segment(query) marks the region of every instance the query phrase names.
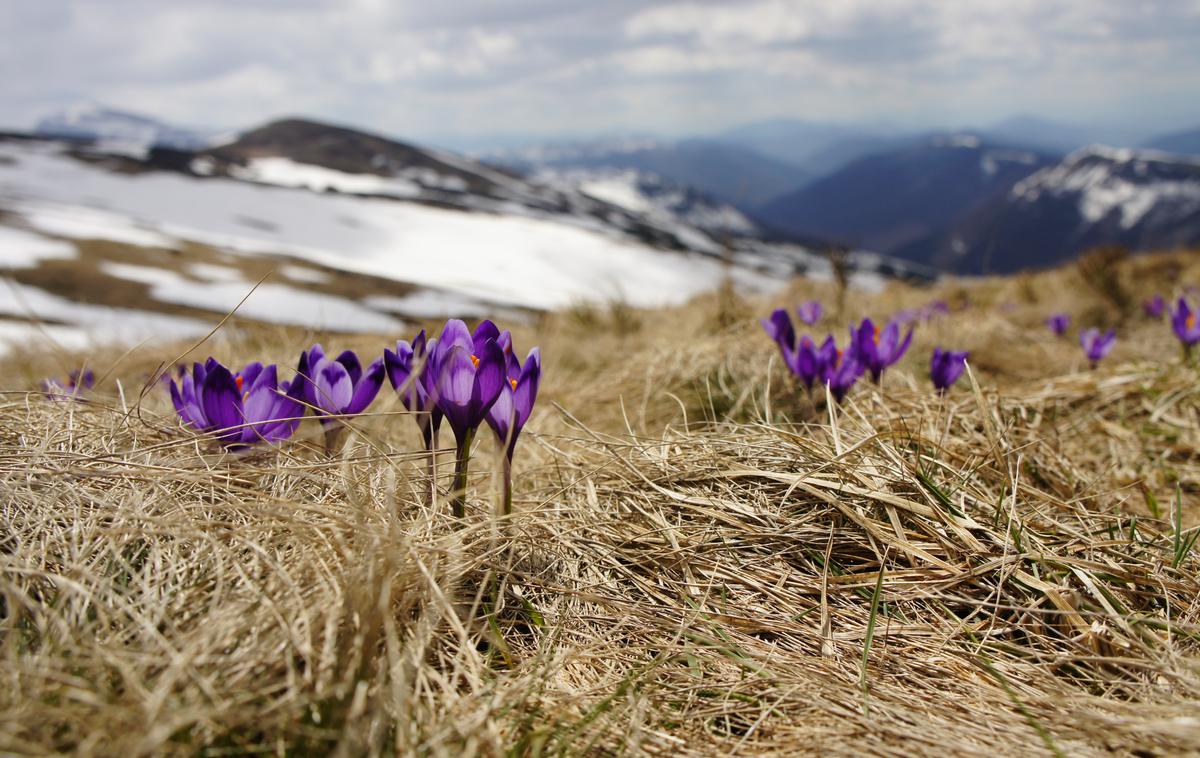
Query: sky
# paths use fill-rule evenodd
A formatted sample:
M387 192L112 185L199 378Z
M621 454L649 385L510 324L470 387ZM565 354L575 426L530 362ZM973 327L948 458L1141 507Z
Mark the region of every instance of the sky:
M1077 124L1102 123L1154 134L1200 124L1200 0L766 0L666 2L627 0L28 0L0 0L0 126L27 127L48 111L86 101L142 112L185 125L243 129L286 114L318 117L397 136L448 144L508 137L565 138L635 133L670 136L709 134L752 121L781 118L918 127L980 126L1020 113Z

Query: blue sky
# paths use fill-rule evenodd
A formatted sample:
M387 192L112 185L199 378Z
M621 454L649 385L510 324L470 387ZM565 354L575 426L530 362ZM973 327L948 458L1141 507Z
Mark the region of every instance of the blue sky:
M366 126L390 134L446 143L470 135L588 136L610 133L701 134L759 119L786 117L821 121L880 122L916 127L982 125L1020 112L1063 121L1131 126L1150 134L1200 123L1200 0L748 0L741 2L637 2L630 0L454 0L441 3L376 0L0 0L0 123L18 127L55 108L88 99L185 123L238 128L284 114L302 114Z

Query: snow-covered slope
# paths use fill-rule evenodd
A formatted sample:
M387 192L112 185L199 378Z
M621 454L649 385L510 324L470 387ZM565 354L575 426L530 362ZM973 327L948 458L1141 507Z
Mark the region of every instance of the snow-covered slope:
M542 168L532 175L537 181L569 187L589 196L666 223L683 223L719 238L727 236L758 236L763 232L749 217L732 205L652 173L633 169L605 168Z
M154 147L141 156L74 141L11 136L0 140L0 265L18 288L0 296L0 339L13 333L48 334L66 342L138 335L137 312L167 319L155 334L201 333L235 307L240 319L337 331L400 333L406 320L450 316L511 316L588 301L621 300L640 307L679 303L730 278L742 288L769 292L794 275L828 276L828 263L802 246L756 237L754 223L729 206L661 180L626 174L593 174L583 181L531 178L466 159L339 127L292 119L254 130L234 141L197 151ZM880 276L912 273L865 255L855 281L864 286L879 285Z

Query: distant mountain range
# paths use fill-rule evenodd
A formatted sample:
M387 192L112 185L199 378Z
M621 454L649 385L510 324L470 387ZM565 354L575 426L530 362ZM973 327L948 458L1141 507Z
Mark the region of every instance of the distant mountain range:
M793 232L839 240L848 245L888 253L933 234L990 197L1006 192L1016 181L1053 162L1053 158L1035 152L984 142L975 135L940 135L901 149L860 158L842 169L792 193L777 198L758 209L761 217L773 226Z
M524 148L492 151L478 155L481 159L527 172L548 168L630 169L667 178L744 208L754 207L771 198L807 182L811 177L805 170L738 145L707 139L672 141L632 138L633 139L531 145Z
M1164 153L1095 147L1078 151L1015 182L1010 189L985 199L939 232L906 245L890 248L892 254L964 273L1007 272L1053 265L1070 259L1081 252L1100 245L1119 244L1138 251L1200 244L1200 159L1187 159Z
M1200 155L1200 127L1163 135L1144 142L1144 147L1183 155Z
M109 150L120 141L157 145L144 164L194 174L323 191L383 197L475 211L548 215L573 224L599 226L655 247L727 255L771 255L838 244L961 272L1006 271L1064 260L1093 245L1115 242L1140 248L1200 242L1190 205L1198 180L1186 153L1200 154L1200 129L1146 140L1160 154L1082 147L1105 131L1020 115L971 132L919 134L884 125L870 127L779 119L751 124L704 138L673 140L638 137L530 145L491 151L471 158L424 148L354 129L297 119L280 120L213 145L211 136L112 109L84 108L46 119L38 127L39 133L97 141ZM1113 207L1099 216L1093 208L1106 196Z

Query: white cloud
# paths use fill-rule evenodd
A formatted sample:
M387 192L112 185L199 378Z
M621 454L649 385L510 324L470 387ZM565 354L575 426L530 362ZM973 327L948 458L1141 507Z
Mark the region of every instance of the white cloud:
M204 125L237 127L287 113L326 117L400 135L433 136L455 131L598 132L615 129L703 131L766 116L977 121L1019 110L1170 122L1200 120L1200 45L1200 0L841 0L727 0L657 3L633 0L458 0L454 3L366 0L39 0L35 3L10 2L0 18L0 70L22 74L0 78L0 111L11 127L30 123L39 113L84 97Z

